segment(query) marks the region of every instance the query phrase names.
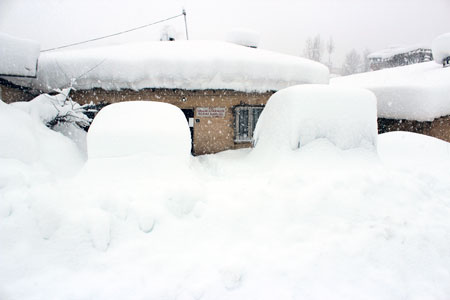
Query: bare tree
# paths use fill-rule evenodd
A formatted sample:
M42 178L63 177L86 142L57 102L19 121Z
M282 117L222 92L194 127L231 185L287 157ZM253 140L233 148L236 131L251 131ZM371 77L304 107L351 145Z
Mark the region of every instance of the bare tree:
M368 57L370 55L371 51L367 48L363 51L362 57L363 63L363 67L362 72L369 72L371 70L370 67L370 61Z
M323 49L322 42L320 35L316 35L315 39L314 37L313 48L313 60L320 62L322 58Z
M320 62L322 58L323 49L322 42L320 35L319 34L314 37L315 38L308 37L306 41L305 46L303 53L304 57L305 57L312 60Z
M327 43L326 47L328 55L328 66L331 72L332 67L332 63L331 56L335 49L335 45L332 37L331 35Z
M311 37L309 37L306 39L305 46L303 51L303 55L305 58L312 59L313 57L313 41Z
M361 57L355 49L352 49L346 56L344 63L342 67L342 75L350 75L355 73L359 73L361 70Z

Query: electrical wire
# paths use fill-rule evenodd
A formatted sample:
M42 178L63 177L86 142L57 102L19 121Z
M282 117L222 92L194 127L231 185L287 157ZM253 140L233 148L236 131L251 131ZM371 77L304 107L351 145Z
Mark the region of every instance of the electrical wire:
M154 25L168 21L177 18L181 16L186 16L186 13L183 9L183 13L182 13L178 15L161 20L148 24L133 28L123 31L108 35L91 39L79 42L61 46L42 50L39 52L46 52L55 50L69 47L87 43L107 38L127 33L133 31L137 30Z

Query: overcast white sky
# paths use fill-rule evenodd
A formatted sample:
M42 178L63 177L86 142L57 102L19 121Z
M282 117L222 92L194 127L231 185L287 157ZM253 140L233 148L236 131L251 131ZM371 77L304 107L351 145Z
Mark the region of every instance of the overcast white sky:
M365 48L377 50L396 44L430 44L432 39L439 34L450 31L450 0L255 0L184 0L178 1L170 0L0 0L0 31L21 37L34 39L40 42L43 49L62 45L112 33L166 18L180 13L183 6L187 11L189 35L191 39L224 39L228 31L235 27L249 28L258 31L261 35L260 47L296 55L302 55L304 44L307 37L320 34L325 40L332 36L336 45L334 57L335 65L341 64L345 53L354 48L361 52ZM158 40L161 27L156 26L119 37L90 44L91 46L140 40ZM170 22L179 33L179 38L184 38L184 22L182 17Z

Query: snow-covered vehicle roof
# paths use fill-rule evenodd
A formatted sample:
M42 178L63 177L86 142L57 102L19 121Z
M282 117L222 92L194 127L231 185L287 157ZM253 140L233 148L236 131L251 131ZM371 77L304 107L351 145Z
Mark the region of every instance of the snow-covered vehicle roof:
M362 147L373 150L376 148L377 128L376 98L373 93L365 89L314 84L293 86L279 91L270 97L257 123L254 135L254 144L256 153L269 152L271 156L276 153L284 154L285 150L295 150L318 139L326 139L343 150Z
M36 76L38 59L40 52L40 46L37 42L30 40L18 38L2 33L0 33L0 75L5 76L9 76L32 77Z
M422 121L430 121L440 117L450 115L450 68L445 68L433 62L422 63L370 72L331 79L331 85L343 85L367 88L376 94L377 100L378 117L394 119L402 119Z
M392 46L372 53L368 55L368 58L371 59L379 58L383 59L387 59L399 54L407 53L415 50L422 49L430 49L430 47L429 46L417 44L418 45L411 45L407 46L399 45Z
M293 85L307 83L328 83L329 77L328 68L319 63L298 57L259 49L255 49L221 41L189 41L157 42L153 41L76 50L48 52L41 54L38 76L37 80L32 83L34 87L45 92L53 89L71 86L83 90L97 88L108 90L156 88L185 89L191 90L204 89L228 89L249 92L263 92L271 90L277 90Z

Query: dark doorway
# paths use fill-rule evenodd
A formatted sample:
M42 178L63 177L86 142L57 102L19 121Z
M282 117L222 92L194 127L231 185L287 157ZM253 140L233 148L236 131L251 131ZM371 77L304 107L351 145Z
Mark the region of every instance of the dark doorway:
M191 137L191 153L194 154L194 109L182 109L182 111L184 114L188 123L190 131Z

